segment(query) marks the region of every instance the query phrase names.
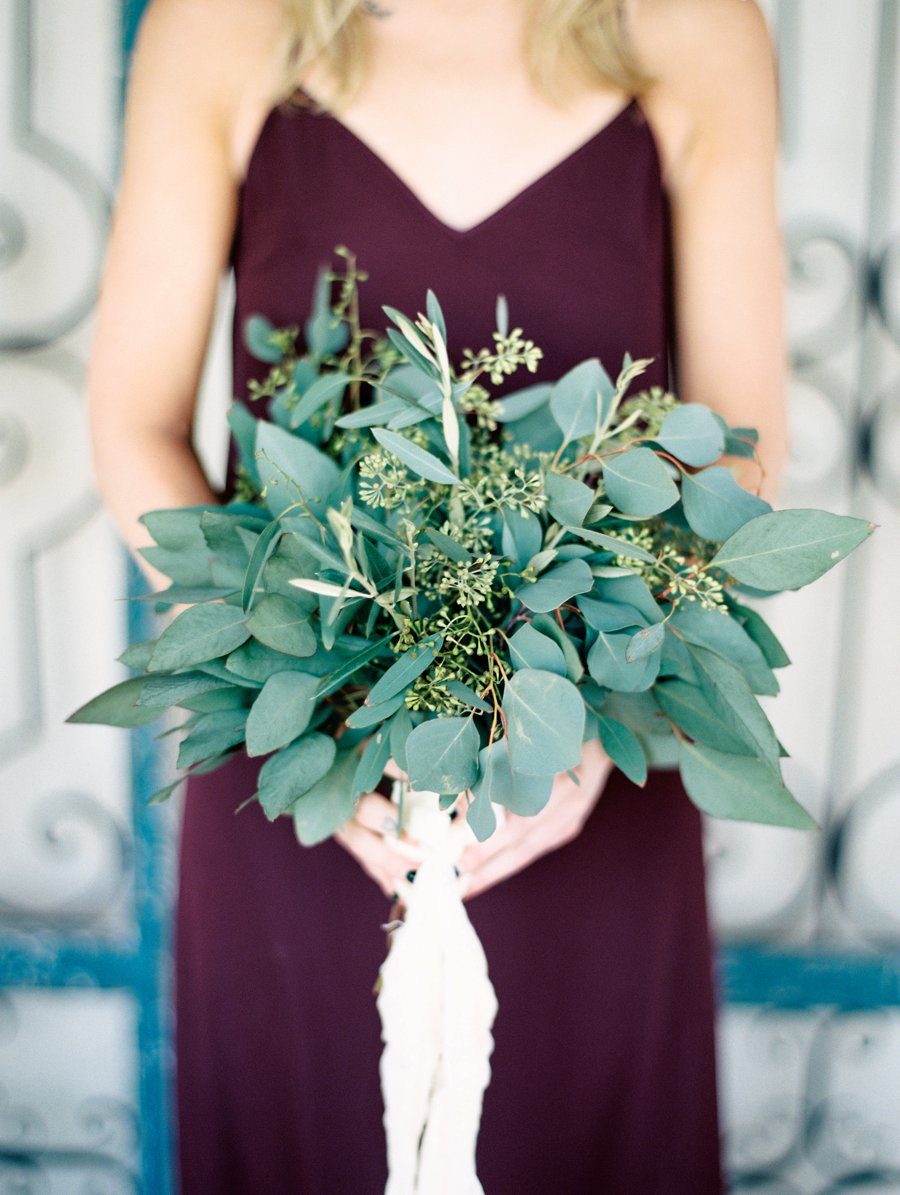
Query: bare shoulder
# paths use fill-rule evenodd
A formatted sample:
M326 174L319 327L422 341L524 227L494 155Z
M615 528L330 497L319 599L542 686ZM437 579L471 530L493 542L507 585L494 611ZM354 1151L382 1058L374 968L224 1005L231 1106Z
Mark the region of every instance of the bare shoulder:
M718 151L747 137L753 144L775 146L777 119L777 88L774 50L765 17L755 0L630 0L629 27L636 54L654 82L645 96L645 107L661 141L670 169L677 172L686 155L704 148Z
M140 109L176 102L186 123L201 122L209 129L214 128L223 136L229 158L239 174L243 143L251 142L263 115L281 92L284 42L284 15L281 0L151 0L140 27L132 65L130 86L131 106Z

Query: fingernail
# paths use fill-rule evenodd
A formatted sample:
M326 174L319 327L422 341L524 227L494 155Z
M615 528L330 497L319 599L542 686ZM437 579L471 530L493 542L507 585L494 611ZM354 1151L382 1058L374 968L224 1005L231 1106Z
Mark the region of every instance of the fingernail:
M412 869L407 872L405 877L408 883L413 883L415 880L417 875L417 871Z

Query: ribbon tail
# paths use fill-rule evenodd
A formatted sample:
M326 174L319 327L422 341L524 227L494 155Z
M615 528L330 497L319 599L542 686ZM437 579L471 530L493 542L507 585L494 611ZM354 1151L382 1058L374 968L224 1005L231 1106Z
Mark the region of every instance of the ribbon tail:
M484 1092L490 1079L491 1030L498 1004L488 976L485 954L460 897L452 860L437 846L421 866L410 892L404 924L393 931L390 953L381 968L381 985L378 1001L384 1045L380 1068L384 1100L389 1176L384 1195L484 1195L476 1173L475 1152Z

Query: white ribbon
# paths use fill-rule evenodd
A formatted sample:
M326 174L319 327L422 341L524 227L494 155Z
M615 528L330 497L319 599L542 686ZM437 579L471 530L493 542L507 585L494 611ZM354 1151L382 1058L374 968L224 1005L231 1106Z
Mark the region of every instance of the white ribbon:
M382 967L378 1002L384 1045L380 1069L384 1101L389 1175L384 1195L484 1195L475 1168L475 1151L484 1092L490 1079L491 1030L498 1004L488 975L486 957L462 901L454 866L466 842L464 828L440 811L435 793L407 791L404 800L405 829L429 852L404 896L407 911L403 923L392 931L391 948Z

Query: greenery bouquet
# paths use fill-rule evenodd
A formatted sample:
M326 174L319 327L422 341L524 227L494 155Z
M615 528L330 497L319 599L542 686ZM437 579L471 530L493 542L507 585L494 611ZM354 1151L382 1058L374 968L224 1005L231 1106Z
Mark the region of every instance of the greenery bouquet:
M782 783L782 748L756 696L778 691L774 670L790 661L748 597L806 586L846 556L873 528L865 522L816 510L777 510L739 485L720 457L754 457L756 434L658 388L638 388L647 361L626 358L614 379L597 359L583 361L559 379L492 398L491 391L518 370L535 371L541 351L510 323L501 298L491 345L451 362L444 318L434 293L416 319L386 307L387 334L360 327L357 287L364 278L349 251L339 250L344 265L320 278L301 348L298 328L277 329L259 315L245 326L247 346L270 369L250 390L267 418L235 404L229 419L240 456L236 493L225 506L161 510L143 516L156 544L142 554L173 583L151 598L162 606L190 603L154 640L130 646L121 659L139 674L89 701L71 720L133 726L152 721L173 707L186 711L177 763L185 774L216 768L240 748L265 759L254 796L270 819L289 813L304 844L328 838L352 813L359 795L375 786L392 756L416 790L432 791L446 807L464 793L470 826L481 840L493 832L496 806L535 815L549 798L554 774L577 765L584 739L599 738L610 759L635 783L642 784L657 742L672 735L685 788L698 807L714 815L806 828L814 823Z
M699 808L717 815L805 828L815 824L782 783L780 744L756 696L777 693L774 669L789 663L777 639L744 595L803 587L833 566L870 534L868 523L815 510L778 511L740 486L719 458L755 456L755 432L730 427L711 409L638 384L648 362L626 358L614 380L597 359L583 361L555 382L491 396L516 370L535 370L542 353L509 322L501 299L491 345L451 363L444 317L433 293L416 319L389 308L386 335L360 327L356 260L343 250L344 269L321 276L300 350L298 332L255 317L246 324L247 346L270 369L250 390L268 418L236 404L229 418L240 458L234 497L224 506L155 511L143 517L155 543L143 555L173 583L152 599L162 606L189 604L154 640L130 646L121 659L139 673L86 704L72 719L135 726L183 709L178 765L187 774L216 768L240 750L264 759L253 796L270 819L292 814L300 841L313 845L337 831L393 759L403 773L398 821L424 848L401 928L381 969L382 1079L389 1172L387 1195L429 1190L478 1191L475 1149L497 1005L483 951L462 904L453 869L461 841L438 808L464 802L470 828L480 840L492 835L500 809L537 815L550 796L554 775L579 763L584 740L598 738L612 762L640 785L661 740L673 746L686 790Z

